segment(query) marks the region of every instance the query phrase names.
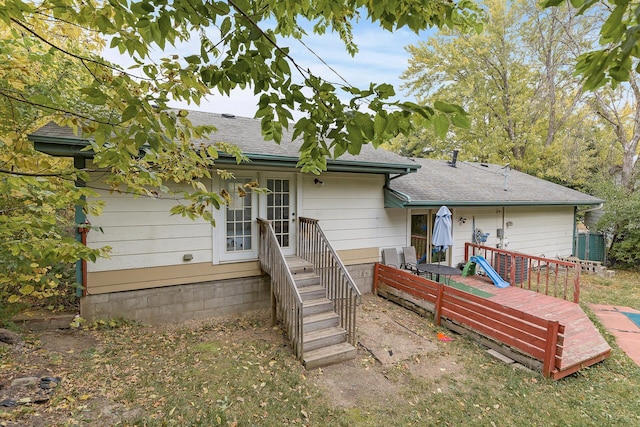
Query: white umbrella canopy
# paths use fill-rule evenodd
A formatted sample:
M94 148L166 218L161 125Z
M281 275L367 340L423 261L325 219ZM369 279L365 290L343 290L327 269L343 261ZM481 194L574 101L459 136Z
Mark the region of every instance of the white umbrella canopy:
M446 251L449 247L453 245L452 232L452 215L449 209L445 206L442 206L437 213L432 235L432 244L437 251Z

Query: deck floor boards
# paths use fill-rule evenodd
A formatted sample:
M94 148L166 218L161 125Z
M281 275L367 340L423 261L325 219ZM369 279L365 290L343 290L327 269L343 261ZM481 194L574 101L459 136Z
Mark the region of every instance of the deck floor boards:
M515 286L511 286L507 288L496 288L488 278L478 276L464 277L455 275L454 280L492 294L488 299L504 306L516 309L547 319L556 320L565 327L563 351L559 367L560 371L573 369L578 365L590 365L592 360L602 360L603 355L608 354L611 348L578 304L551 296L546 295L527 289L528 284L524 283L525 289Z

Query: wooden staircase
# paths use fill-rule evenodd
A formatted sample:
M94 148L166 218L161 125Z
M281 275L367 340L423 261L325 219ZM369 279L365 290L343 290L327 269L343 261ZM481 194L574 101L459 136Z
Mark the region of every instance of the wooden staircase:
M321 278L314 270L313 264L295 256L285 258L287 264L303 302L302 349L303 347L302 361L306 369L313 369L354 359L356 355L356 349L348 340L347 331L340 324L340 317L334 310L334 304L326 295L327 291L321 284Z

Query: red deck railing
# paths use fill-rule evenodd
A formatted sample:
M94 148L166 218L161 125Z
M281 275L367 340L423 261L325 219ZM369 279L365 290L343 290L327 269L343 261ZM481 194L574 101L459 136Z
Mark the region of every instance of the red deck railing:
M469 260L472 255L482 255L504 279L514 286L578 303L580 291L580 265L573 262L541 257L470 243L465 243L465 261Z
M374 270L374 289L376 293L386 287L396 289L433 305L434 323L439 326L443 317L486 337L499 341L537 360L542 362L542 375L553 378L558 370L562 356L565 327L555 320L548 320L486 299L416 275L406 271L377 263Z

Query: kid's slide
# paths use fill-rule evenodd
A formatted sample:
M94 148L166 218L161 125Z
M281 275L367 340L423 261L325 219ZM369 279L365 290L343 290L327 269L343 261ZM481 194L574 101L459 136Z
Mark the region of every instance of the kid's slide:
M478 255L470 257L470 261L475 263L481 267L491 279L496 287L501 288L505 288L511 285L501 278L499 274L495 270L488 262L483 256Z

